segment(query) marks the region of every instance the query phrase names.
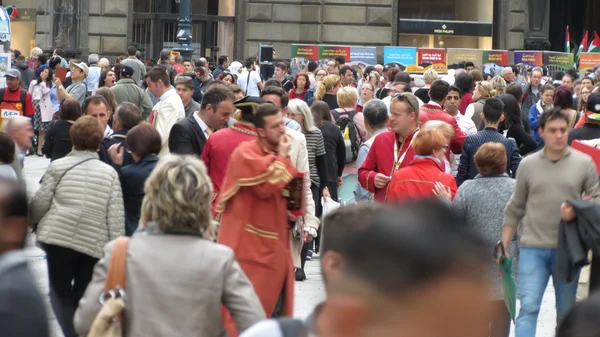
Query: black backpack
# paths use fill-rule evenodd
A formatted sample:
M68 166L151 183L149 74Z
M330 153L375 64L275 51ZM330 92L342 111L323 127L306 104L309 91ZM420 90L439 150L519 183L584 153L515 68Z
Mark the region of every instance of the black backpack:
M336 124L340 129L342 133L344 138L344 142L346 146L346 163L350 163L356 161L358 154L359 149L362 143L360 138L358 129L353 119L357 112L356 110L352 110L348 111L345 108L341 113L335 108L332 112Z

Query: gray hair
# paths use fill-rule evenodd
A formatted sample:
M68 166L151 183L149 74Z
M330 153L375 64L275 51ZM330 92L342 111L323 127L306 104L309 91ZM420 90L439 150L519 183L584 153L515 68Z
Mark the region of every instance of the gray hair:
M365 121L371 128L376 129L382 128L386 125L388 118L388 109L385 103L378 99L373 99L368 101L363 108L363 113Z
M15 129L24 125L30 124L31 123L31 119L27 117L23 116L15 116L9 118L4 125L3 132L9 134Z
M161 61L168 60L170 58L171 52L169 49L162 49L160 53L160 59Z
M88 65L95 63L97 64L99 61L99 55L95 53L93 53L88 56Z
M105 67L109 67L110 65L110 61L106 58L101 58L97 63L98 67L102 68Z
M304 118L302 128L303 132L313 132L318 130L314 124L312 113L308 105L304 100L298 99L293 99L289 101L287 108L289 113L296 115L297 114L302 114Z

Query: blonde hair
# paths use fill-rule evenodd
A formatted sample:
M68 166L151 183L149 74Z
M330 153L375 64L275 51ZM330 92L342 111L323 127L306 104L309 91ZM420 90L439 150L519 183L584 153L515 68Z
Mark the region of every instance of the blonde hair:
M381 86L381 76L377 71L373 71L368 74L369 77L374 76L376 80L375 87L374 86L374 91L380 88Z
M302 129L304 133L308 133L316 131L317 129L314 124L312 113L308 105L304 100L298 99L293 99L289 101L287 106L288 110L288 113L294 114L294 115L298 114L302 114L304 118L303 117Z
M213 185L207 173L204 163L198 158L192 156L170 155L161 159L145 183L145 195L142 203L140 223L144 226L154 221L162 231L171 228L190 229L204 234L211 238L215 226L212 219L211 208L213 197Z
M37 59L39 55L43 54L43 50L42 49L38 47L34 47L30 52L30 57L34 59Z
M97 66L101 68L109 67L110 66L110 62L109 61L107 58L102 58L97 62Z
M333 74L331 74L326 76L322 82L317 84L317 86L315 90L314 96L316 100L322 100L326 92L331 90L337 86L338 86L341 81L341 80L340 76Z
M500 95L504 93L507 87L506 81L505 81L503 77L497 75L492 78L492 79L489 83L491 84L492 88L495 91L493 95L488 97L494 97Z
M482 98L488 98L497 96L498 94L497 90L495 90L494 84L493 82L496 77L500 78L503 83L505 84L505 83L504 79L498 76L497 76L492 79L492 82L488 81L483 81L476 83L476 87L480 94L481 99Z
M437 120L430 120L425 123L422 127L423 130L429 129L433 129L440 130L444 136L447 140L452 140L454 137L454 131L453 127L449 124L443 121Z
M339 107L342 108L353 108L355 107L358 100L358 96L356 91L355 88L351 87L344 87L339 89L336 96L337 96L337 102Z
M438 74L434 69L430 68L423 73L423 79L425 83L426 84L430 84L438 78Z

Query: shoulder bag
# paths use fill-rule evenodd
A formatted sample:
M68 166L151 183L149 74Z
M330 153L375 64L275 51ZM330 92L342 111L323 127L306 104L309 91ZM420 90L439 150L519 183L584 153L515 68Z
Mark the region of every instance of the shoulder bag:
M126 260L127 250L129 239L128 237L122 236L117 239L112 254L103 292L100 296L100 301L103 306L95 318L89 332L88 337L119 337L123 336L122 321L125 304Z

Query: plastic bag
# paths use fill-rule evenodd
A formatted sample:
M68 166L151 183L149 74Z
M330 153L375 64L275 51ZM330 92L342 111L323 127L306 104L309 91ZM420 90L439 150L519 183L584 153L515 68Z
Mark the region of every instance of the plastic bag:
M338 208L340 207L340 203L339 203L328 197L324 197L326 198L322 198L322 204L323 208L322 215L323 218L327 216L330 213L334 211Z

